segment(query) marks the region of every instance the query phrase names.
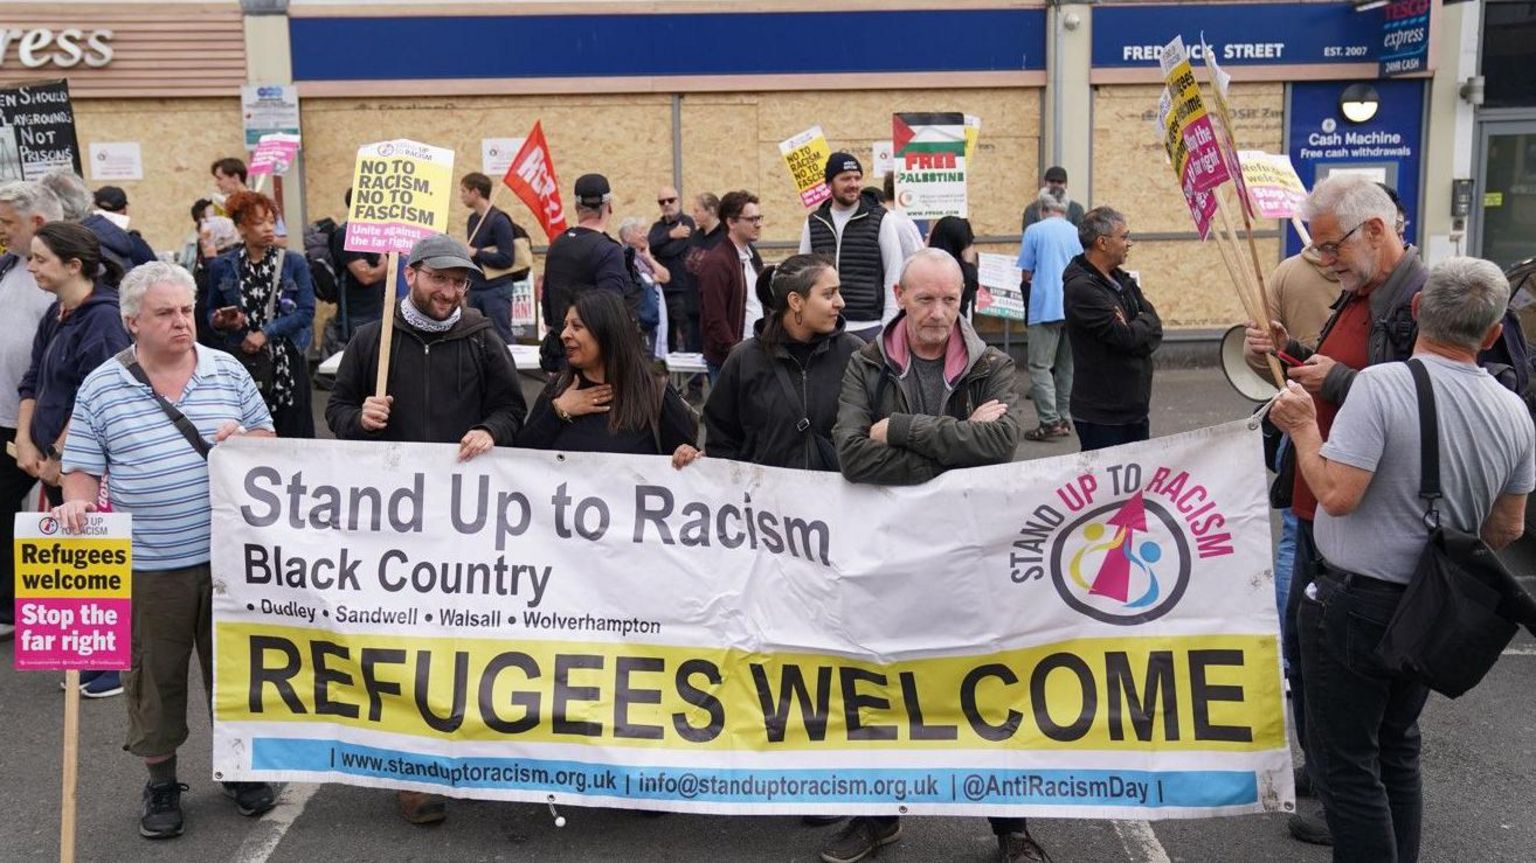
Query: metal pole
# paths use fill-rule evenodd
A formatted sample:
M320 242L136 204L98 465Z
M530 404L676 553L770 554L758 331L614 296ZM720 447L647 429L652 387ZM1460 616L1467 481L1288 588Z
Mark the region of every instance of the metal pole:
M672 144L672 184L682 195L683 183L682 178L683 166L682 143L682 113L682 94L673 94L671 106Z
M1048 59L1050 66L1051 96L1051 157L1049 165L1061 165L1063 160L1062 129L1063 120L1062 73L1063 29L1061 0L1052 0L1052 51Z

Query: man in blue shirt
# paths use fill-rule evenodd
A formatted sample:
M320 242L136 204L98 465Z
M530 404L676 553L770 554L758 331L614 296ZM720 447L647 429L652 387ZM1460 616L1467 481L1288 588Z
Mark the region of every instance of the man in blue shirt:
M1041 190L1037 203L1042 219L1028 226L1023 235L1018 264L1029 287L1028 310L1028 360L1032 397L1039 420L1038 427L1023 433L1026 439L1039 442L1070 436L1069 403L1073 377L1072 353L1064 328L1063 273L1068 263L1083 251L1076 228L1067 218L1068 206L1048 188Z

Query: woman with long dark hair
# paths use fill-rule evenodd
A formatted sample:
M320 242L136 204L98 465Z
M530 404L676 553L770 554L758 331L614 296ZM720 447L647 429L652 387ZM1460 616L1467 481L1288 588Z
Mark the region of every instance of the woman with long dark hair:
M976 256L974 232L968 220L959 217L947 216L938 220L931 229L927 246L948 252L960 265L963 276L963 291L961 301L961 314L969 317L979 290L979 273Z
M222 348L244 363L265 399L279 437L313 438L314 430L306 351L311 341L315 299L313 283L303 252L290 253L276 244L277 207L273 201L262 193L243 191L231 195L224 204L241 237L243 244L213 260L209 274L212 291L209 314L212 327L224 334Z
M60 464L79 387L90 373L132 343L121 317L117 289L123 274L117 263L105 257L97 237L87 228L72 222L49 222L38 228L32 240L28 268L38 286L58 298L44 315L34 337L31 363L18 388L21 399L15 444L17 465L41 481L51 506L64 502L60 482ZM80 677L83 696L101 699L122 692L119 672L84 671Z
M567 311L560 338L567 366L540 394L515 445L548 450L671 455L677 467L696 459L697 420L692 410L665 380L655 375L637 329L622 298L612 291L593 290L580 293Z
M707 428L706 447L709 456L772 466L827 471L838 470L836 451L831 439L844 372L853 353L864 343L844 330L839 277L828 257L813 254L794 255L777 266L765 268L759 277L767 311L755 335L730 353L703 409Z

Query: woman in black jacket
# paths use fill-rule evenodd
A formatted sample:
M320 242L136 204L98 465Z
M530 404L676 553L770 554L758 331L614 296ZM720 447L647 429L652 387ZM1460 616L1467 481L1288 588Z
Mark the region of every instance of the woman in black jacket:
M839 277L830 260L822 255L794 255L776 267L764 269L757 284L770 286L771 310L763 319L756 336L733 349L713 386L705 410L708 455L772 466L828 471L838 470L836 451L831 439L844 372L853 353L862 346L861 340L844 332Z
M959 217L947 216L938 220L931 229L928 239L928 246L948 252L960 265L963 276L963 289L961 303L961 314L969 318L979 289L979 272L976 260L974 232L968 220Z
M679 468L697 458L697 419L692 409L665 380L653 374L638 331L621 296L611 290L582 291L568 309L560 338L568 367L541 392L515 445L547 450L670 455Z

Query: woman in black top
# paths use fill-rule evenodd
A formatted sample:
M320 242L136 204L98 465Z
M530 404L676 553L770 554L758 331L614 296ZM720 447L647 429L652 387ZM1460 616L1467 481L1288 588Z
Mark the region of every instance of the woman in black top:
M515 445L548 450L671 455L677 467L697 459L697 420L692 410L668 383L653 374L638 333L621 296L611 291L593 290L580 293L567 311L560 339L568 365L540 394Z
M959 263L963 276L963 290L961 302L961 314L969 317L979 289L979 273L976 261L974 232L968 220L959 217L947 216L938 220L931 229L928 240L929 247L940 249L949 253Z
M794 255L776 267L765 268L757 282L767 310L755 336L731 351L712 390L704 411L707 428L707 452L712 456L772 466L836 472L839 463L830 436L836 419L842 379L850 357L864 343L844 330L839 278L830 260L822 255Z

